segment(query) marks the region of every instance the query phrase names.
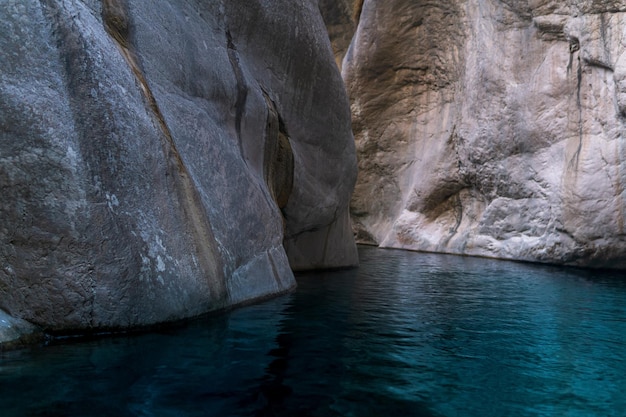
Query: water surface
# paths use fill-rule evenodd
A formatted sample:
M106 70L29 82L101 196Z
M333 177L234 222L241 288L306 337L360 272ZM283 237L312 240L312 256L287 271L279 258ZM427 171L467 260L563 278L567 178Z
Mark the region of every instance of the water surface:
M626 280L623 273L590 271L489 260L386 250L361 247L361 267L356 270L298 275L299 288L295 293L260 304L192 322L184 327L148 334L60 344L0 354L0 416L478 416L626 416Z

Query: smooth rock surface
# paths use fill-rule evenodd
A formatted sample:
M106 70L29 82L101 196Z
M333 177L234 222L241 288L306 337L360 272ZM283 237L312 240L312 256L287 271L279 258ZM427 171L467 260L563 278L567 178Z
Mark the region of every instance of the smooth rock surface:
M350 96L360 170L351 210L359 241L389 247L599 267L626 268L626 242L624 229L626 162L624 119L626 112L626 5L623 1L457 0L442 2L403 0L380 2L365 0L358 28L344 62L343 73Z
M288 257L296 268L354 266L358 260L352 235L344 233L350 196L356 176L356 160L350 125L349 105L316 1L217 1L23 0L6 2L0 10L0 205L0 307L13 317L32 322L46 331L59 332L114 330L175 320L290 290L295 284ZM315 247L323 247L330 236L334 253L323 250L304 254L298 239L318 233ZM286 254L282 240L295 255Z
M23 343L27 343L31 340L35 340L42 334L37 327L23 320L12 317L0 309L0 349L7 347L18 346Z

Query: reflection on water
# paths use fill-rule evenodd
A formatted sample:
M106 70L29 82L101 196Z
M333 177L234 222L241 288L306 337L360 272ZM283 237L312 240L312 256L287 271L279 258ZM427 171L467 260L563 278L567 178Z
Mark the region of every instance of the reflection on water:
M598 272L449 256L360 248L362 266L357 270L300 275L298 292L258 305L193 322L183 328L138 336L110 338L0 354L0 416L439 416L626 416L626 282L622 273Z

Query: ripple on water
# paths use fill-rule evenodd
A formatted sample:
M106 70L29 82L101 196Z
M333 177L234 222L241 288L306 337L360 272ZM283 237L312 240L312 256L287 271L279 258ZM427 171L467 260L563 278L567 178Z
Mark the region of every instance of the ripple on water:
M30 415L201 416L554 416L626 416L626 283L623 274L360 247L361 268L353 270L298 275L299 288L296 293L218 316L201 319L179 329L131 337L118 337L4 353L0 358L0 406L2 417Z

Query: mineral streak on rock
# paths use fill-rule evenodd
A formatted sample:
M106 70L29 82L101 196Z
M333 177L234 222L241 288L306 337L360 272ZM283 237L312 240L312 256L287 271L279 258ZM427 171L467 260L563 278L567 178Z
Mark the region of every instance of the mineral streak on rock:
M264 155L264 177L270 192L276 203L280 209L286 208L293 187L294 158L286 128L280 116L277 111L274 103L269 97L265 91L263 91L268 111L268 116L265 140Z
M358 23L363 3L363 0L319 0L319 9L324 19L337 64L341 69L342 61L350 44Z
M212 229L204 210L202 200L196 185L193 181L179 152L171 132L138 62L133 46L129 39L129 24L128 7L125 0L103 0L102 17L105 29L117 43L121 53L132 71L148 105L161 131L163 139L162 144L167 163L165 167L169 178L173 181L172 187L176 192L182 212L193 236L193 241L197 242L197 260L207 280L209 292L206 297L212 301L215 308L221 308L228 305L228 296L223 273L220 256Z
M359 162L359 176L351 207L358 240L380 246L565 264L617 268L626 268L626 238L624 231L626 156L623 144L626 95L626 44L623 40L626 6L623 1L557 1L459 0L443 2L396 0L377 2L366 0L342 70L351 100L353 123Z
M289 263L299 269L356 265L357 257L348 216L350 195L356 179L356 159L350 124L349 105L317 5L290 1L244 1L26 0L6 2L0 10L0 201L0 308L18 324L25 320L47 332L60 333L126 329L172 321L291 290L296 285Z

